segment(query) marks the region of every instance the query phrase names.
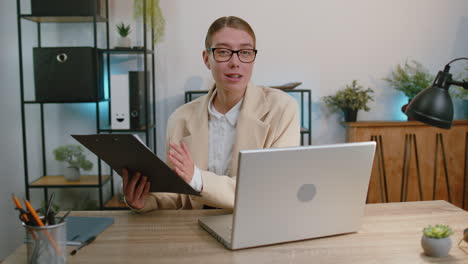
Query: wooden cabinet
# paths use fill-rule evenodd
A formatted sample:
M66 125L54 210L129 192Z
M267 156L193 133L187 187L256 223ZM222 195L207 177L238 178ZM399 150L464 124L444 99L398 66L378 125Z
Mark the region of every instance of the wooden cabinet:
M432 127L416 121L400 122L378 122L374 121L345 123L346 129L346 142L376 141L377 145L367 199L368 203L432 200L446 200L459 207L468 209L467 163L468 155L468 120L454 122L452 128L448 130Z

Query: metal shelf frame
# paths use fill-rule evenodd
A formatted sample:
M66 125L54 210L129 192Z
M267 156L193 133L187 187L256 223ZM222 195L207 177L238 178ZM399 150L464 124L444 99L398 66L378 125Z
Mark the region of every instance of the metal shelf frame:
M47 175L45 131L44 108L46 104L89 103L94 103L96 116L96 133L137 132L145 133L146 141L150 147L150 134L152 134L152 147L155 152L157 148L156 139L156 120L155 65L154 45L153 40L149 46L147 42L147 33L146 14L144 14L143 20L144 44L142 49L111 49L109 46L110 33L109 32L109 0L105 1L105 11L107 17L95 16L37 16L21 13L21 0L17 0L17 18L18 40L21 114L21 121L23 150L25 193L28 200L30 199L30 189L42 188L44 192L44 200L48 200L48 188L97 188L99 193L99 209L106 209L103 194L104 185L110 182L110 189L111 197L107 200L111 200L114 196L114 188L113 171L111 170L110 176L103 180L102 169L102 162L99 158L97 164L98 170L98 184L77 184L47 185L34 185L30 182L28 161L27 152L28 154L26 127L26 105L39 105L40 109L40 124L41 140L42 162L42 178ZM93 31L93 46L96 51L96 59L99 52L106 54L107 74L107 78L109 99L86 102L40 102L32 100L25 100L25 94L22 33L22 20L30 21L37 24L37 47L41 47L41 23L92 23ZM111 112L110 97L111 99L110 74L111 70L110 57L114 55L129 54L143 55L144 59L145 85L145 90L146 128L140 129L117 130L108 128L101 128L100 111L100 102L107 102L108 106L108 121L110 126ZM105 23L105 44L106 48L103 50L98 50L97 23ZM148 69L148 56L151 56L151 68L152 84L149 88ZM154 29L151 24L151 35L154 36ZM152 101L152 106L148 104ZM152 100L148 97L153 96ZM151 89L151 93L147 90ZM95 62L97 65L97 58Z

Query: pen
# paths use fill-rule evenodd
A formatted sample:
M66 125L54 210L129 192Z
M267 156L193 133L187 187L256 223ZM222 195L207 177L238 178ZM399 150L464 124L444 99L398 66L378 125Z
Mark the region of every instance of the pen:
M65 219L70 213L72 211L67 211L60 219L58 222L58 223L62 223Z
M49 214L52 206L55 193L54 191L51 196L46 207L47 207L46 211L44 215L45 219L49 225L50 224L54 224L54 220L53 218L55 217L50 218ZM52 220L52 223L51 222L50 220Z
M36 211L32 206L29 201L25 199L24 201L26 206L28 210L31 214L34 219L38 224L40 227L44 227L44 223L43 222L39 217ZM57 252L58 256L62 256L62 252L60 248L57 244L55 240L51 237L50 233L46 230L44 230L45 233L47 237Z
M96 237L94 236L91 237L85 241L77 248L70 253L71 255L75 255L77 252L79 250L85 246L93 242L94 241Z

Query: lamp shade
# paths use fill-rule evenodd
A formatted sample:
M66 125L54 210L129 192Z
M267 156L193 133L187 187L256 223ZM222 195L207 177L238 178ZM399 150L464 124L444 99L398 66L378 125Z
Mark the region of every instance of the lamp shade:
M442 88L435 84L423 90L413 99L412 99L405 112L408 117L421 122L434 126L447 129L451 127L453 119L453 105L452 100L448 92L448 89Z

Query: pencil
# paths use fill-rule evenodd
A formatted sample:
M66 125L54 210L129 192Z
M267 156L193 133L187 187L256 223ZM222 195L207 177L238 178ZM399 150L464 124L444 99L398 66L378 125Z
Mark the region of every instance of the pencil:
M38 215L36 211L32 206L29 201L25 199L24 201L26 206L28 210L31 214L36 222L38 223L40 227L44 227L44 223L43 222ZM46 235L51 243L53 245L59 256L62 256L62 253L60 248L57 244L55 240L51 237L50 233L46 230L44 230Z
M12 193L13 200L16 206L16 208L21 209L23 209L21 204L17 197L13 194ZM28 223L30 221L26 213L22 213L21 216L22 220L26 223Z
M12 197L17 209L23 210L22 206L18 198L13 194L12 193ZM29 223L30 222L29 218L27 214L23 212L22 214L21 212L21 218L25 224ZM29 229L32 236L34 240L37 240L37 237L34 231L35 230Z

